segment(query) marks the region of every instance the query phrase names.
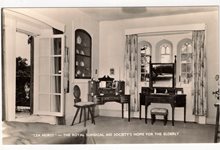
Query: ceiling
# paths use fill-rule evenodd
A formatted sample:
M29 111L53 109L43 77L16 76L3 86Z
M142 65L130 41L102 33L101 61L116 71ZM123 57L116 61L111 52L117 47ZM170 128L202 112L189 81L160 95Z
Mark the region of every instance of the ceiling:
M7 9L7 8L3 10L6 12L7 12L12 15L16 17L17 22L20 23L20 22L25 23L25 24L33 27L39 29L50 29L51 27L43 22L39 20L33 18L27 15L25 15L22 13L24 12L19 9Z
M164 16L169 15L173 15L191 13L203 12L212 11L216 11L218 10L218 6L206 6L208 7L203 6L199 6L197 7L193 6L189 6L181 7L183 6L175 7L166 7L162 6L160 7L116 7L96 8L79 8L79 10L85 13L99 21L115 20L126 19L136 18L147 17Z

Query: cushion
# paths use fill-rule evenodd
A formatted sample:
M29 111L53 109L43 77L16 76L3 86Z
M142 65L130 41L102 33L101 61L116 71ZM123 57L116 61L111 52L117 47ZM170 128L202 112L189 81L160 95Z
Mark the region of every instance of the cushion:
M156 114L168 114L168 109L164 108L152 108L151 111L151 113Z

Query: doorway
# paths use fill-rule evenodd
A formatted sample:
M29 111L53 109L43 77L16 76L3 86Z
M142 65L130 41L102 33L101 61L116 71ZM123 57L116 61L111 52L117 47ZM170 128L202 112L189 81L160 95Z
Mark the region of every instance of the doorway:
M19 32L17 30L16 35L16 47L15 45L16 51L16 85L15 114L15 118L18 119L29 117L33 112L33 57L34 43L33 36L31 36L25 33Z

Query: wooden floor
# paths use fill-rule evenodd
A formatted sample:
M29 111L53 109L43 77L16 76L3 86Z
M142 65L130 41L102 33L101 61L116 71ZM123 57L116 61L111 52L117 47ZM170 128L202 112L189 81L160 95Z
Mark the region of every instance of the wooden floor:
M169 143L214 143L214 129L215 129L214 125L203 125L195 123L185 123L178 121L175 122L175 126L171 126L171 121L168 121L166 126L163 125L163 121L157 120L152 126L150 119L148 124L144 124L144 119L141 120L137 119L133 119L129 122L125 119L118 118L114 117L96 117L95 120L96 124L91 124L91 120L87 121L88 136L93 137L97 144L138 144ZM80 127L84 125L81 123L76 125L76 127Z

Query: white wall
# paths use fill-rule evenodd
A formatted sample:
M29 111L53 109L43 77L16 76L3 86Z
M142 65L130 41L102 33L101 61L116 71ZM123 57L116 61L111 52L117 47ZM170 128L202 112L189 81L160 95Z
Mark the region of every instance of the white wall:
M126 29L137 28L166 26L177 25L192 24L205 23L207 26L206 32L207 30L206 42L208 70L207 69L208 75L208 114L207 123L214 123L215 115L215 111L214 104L216 100L212 94L212 91L216 90L217 86L214 79L215 75L219 72L219 57L218 40L219 42L218 35L218 12L216 11L214 12L196 13L181 15L165 16L146 18L131 19L112 21L104 21L100 23L100 54L99 61L100 75L109 74L109 69L116 65L115 69L116 75L118 71L118 67L123 68L124 55L125 45L125 37L124 33ZM119 110L118 104L113 105L111 104L104 104L106 105L100 109L109 109L118 108ZM122 68L120 72L123 72ZM192 109L191 107L186 109Z

